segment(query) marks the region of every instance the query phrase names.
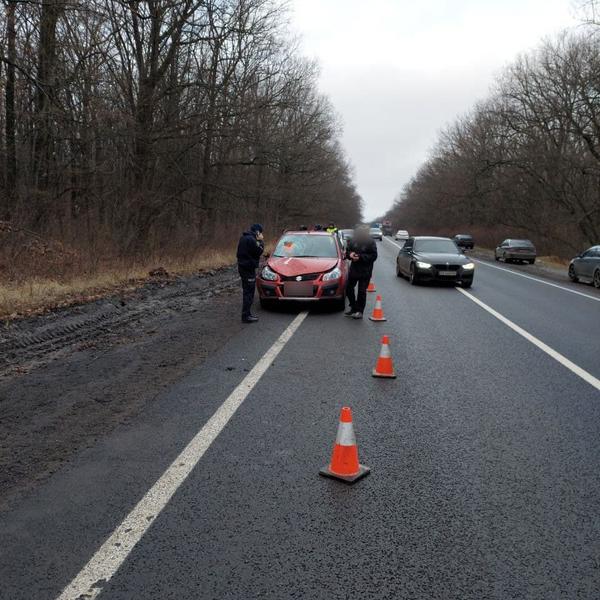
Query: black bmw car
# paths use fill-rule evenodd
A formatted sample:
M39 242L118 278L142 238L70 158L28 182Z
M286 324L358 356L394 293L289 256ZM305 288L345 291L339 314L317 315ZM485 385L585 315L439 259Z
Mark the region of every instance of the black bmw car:
M398 277L408 277L412 285L427 281L442 281L456 283L460 283L462 287L467 288L472 286L475 264L462 253L453 240L448 238L419 236L408 238L398 255L396 263L396 272Z

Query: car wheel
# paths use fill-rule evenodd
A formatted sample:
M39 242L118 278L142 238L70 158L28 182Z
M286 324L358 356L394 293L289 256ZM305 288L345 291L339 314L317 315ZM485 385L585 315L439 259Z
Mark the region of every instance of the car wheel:
M575 268L573 264L572 263L569 267L568 272L568 276L572 282L578 282L578 278L576 274Z
M418 285L419 281L418 282L418 277L416 271L415 265L411 263L409 282L413 285Z
M402 278L404 277L402 273L401 269L400 269L398 264L396 264L396 273L397 277Z
M598 269L594 272L593 279L593 284L595 288L600 289L600 269Z
M465 289L467 289L471 287L472 285L472 281L467 281L469 282L461 282L461 287Z

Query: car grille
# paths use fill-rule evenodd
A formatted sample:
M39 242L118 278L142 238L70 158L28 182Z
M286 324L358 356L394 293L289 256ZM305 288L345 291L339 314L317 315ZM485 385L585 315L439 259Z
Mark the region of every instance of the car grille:
M300 281L313 281L317 279L322 274L320 273L312 273L310 274L304 274L299 277L301 277ZM281 280L284 282L289 281L298 281L297 276L281 276Z
M455 272L459 271L460 267L459 265L434 264L434 268L438 271L451 271Z

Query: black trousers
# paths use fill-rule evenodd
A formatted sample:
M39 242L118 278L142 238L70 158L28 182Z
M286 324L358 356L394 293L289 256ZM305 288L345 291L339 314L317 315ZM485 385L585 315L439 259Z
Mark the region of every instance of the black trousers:
M239 276L240 274L243 295L242 308L242 318L247 318L251 313L251 308L254 300L256 284L256 270L252 268L248 268L238 267Z
M370 279L370 275L358 277L350 273L346 289L346 294L351 309L358 312L365 312L367 289ZM355 297L355 288L358 283L358 291Z

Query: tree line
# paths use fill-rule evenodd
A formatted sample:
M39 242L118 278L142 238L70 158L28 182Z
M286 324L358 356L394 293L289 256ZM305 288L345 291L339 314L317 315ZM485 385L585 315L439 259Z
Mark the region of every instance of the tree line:
M443 233L477 232L482 242L492 244L506 237L528 236L545 252L568 256L590 245L600 243L600 40L596 26L586 26L560 35L543 43L534 51L519 57L497 79L489 96L441 133L430 156L401 191L387 215L399 226L422 233L430 232Z
M360 220L361 200L353 183L352 170L339 143L340 125L330 102L317 89L318 67L300 55L295 39L289 34L285 4L276 0L3 0L1 17L0 108L1 131L0 220L20 224L37 233L96 248L108 244L122 255L142 253L172 245L212 243L236 231L249 220L265 222L272 230L330 220L350 224Z

